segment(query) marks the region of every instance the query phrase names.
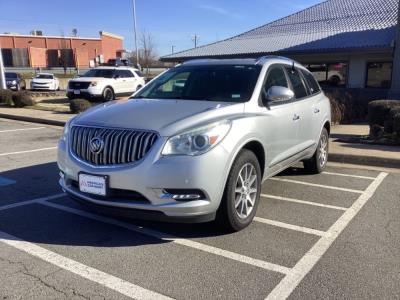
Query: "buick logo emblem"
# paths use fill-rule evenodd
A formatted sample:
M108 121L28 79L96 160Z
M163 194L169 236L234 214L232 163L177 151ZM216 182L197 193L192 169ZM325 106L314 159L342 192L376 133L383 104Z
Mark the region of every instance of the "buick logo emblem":
M103 149L104 145L104 141L100 138L98 137L94 137L96 138L92 138L89 143L90 151L95 154L96 154L100 153Z

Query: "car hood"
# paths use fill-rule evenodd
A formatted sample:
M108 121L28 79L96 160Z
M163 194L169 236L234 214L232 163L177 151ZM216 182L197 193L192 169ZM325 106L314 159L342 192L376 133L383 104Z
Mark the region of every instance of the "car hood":
M110 79L111 78L97 77L76 77L78 78L74 78L69 81L76 82L89 82L102 80L106 79Z
M36 78L32 79L32 82L37 83L52 83L54 79L49 79L39 78Z
M79 125L137 129L157 131L161 136L170 136L181 132L191 128L212 122L235 117L243 114L244 107L244 103L229 103L205 101L179 100L160 100L130 99L110 102L105 104L98 105L90 109L76 118L73 123Z

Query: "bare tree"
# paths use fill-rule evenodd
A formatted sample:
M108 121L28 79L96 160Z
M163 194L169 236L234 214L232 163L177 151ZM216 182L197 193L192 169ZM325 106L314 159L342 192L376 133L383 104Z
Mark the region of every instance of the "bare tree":
M145 31L143 31L140 36L140 41L139 39L140 47L139 55L140 57L140 61L142 64L145 69L146 67L146 72L148 75L149 71L149 68L152 64L157 58L157 53L156 53L154 36L150 33Z

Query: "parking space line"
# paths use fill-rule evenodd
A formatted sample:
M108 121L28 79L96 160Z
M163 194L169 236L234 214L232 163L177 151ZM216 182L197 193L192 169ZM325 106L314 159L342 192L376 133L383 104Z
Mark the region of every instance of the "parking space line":
M315 206L333 209L345 211L348 208L338 206L323 204L321 203L308 201L290 198L278 196L267 194L261 194L261 197L273 199L277 200L290 202L302 204Z
M274 226L292 230L301 232L314 235L321 236L325 236L327 233L323 231L318 230L300 226L295 225L268 219L258 217L254 217L254 221Z
M163 295L146 289L129 282L86 265L48 250L33 243L19 239L19 238L1 231L0 232L0 241L19 250L41 259L60 268L75 274L106 287L126 296L137 299L173 299Z
M57 149L57 147L50 147L46 148L36 149L31 150L21 151L5 153L1 153L0 156L5 156L10 155L21 154L35 152L51 150Z
M37 130L47 128L45 127L35 127L31 128L27 128L15 129L5 130L1 130L0 133L6 133L11 132L22 131Z
M60 198L65 196L64 192L59 194L56 194L51 196L38 198L21 202L11 204L2 206L0 206L0 211L2 211L15 208L22 206L28 205L36 203L40 203L44 201L54 200L55 199Z
M332 172L328 172L324 171L323 174L330 175L346 177L357 178L361 179L374 180L375 178L376 177L364 176L356 175L340 173Z
M271 180L285 182L298 184L305 185L322 188L336 190L347 192L362 194L364 192L360 190L359 190L344 188L333 186L318 184L301 181L294 180L282 178L272 178L268 179Z
M373 195L388 174L389 173L381 172L376 178L351 206L331 227L328 231L328 235L320 238L318 242L303 256L290 272L281 281L266 298L267 300L278 299L285 299L290 296L290 295L303 279L321 258L340 234L348 225Z
M284 274L289 274L290 268L265 261L253 258L233 252L225 250L190 240L190 239L179 238L169 234L128 223L119 221L114 219L98 215L50 202L42 201L41 204L57 209L94 220L124 228L138 233L156 238L164 241L168 241L191 248L230 259L239 262L250 265L270 271L278 272Z

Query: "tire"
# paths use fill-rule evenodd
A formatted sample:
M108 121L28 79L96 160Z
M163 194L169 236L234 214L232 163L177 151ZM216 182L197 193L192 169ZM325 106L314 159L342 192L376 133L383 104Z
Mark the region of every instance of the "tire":
M142 85L138 85L136 89L136 91L140 90L142 87Z
M223 197L217 213L217 222L230 232L234 232L242 230L251 223L255 215L260 200L261 182L261 169L257 158L253 152L249 150L243 149L239 153L234 162L230 171L225 188Z
M315 152L311 158L303 162L306 172L312 174L318 174L324 171L326 167L327 161L328 163L329 141L329 136L328 132L326 128L323 128L320 137L317 148Z
M107 87L103 90L102 97L103 101L105 102L114 100L114 94L113 90L109 87Z
M331 84L331 85L336 86L338 86L341 80L340 79L338 76L334 75L335 76L332 76L329 80Z

